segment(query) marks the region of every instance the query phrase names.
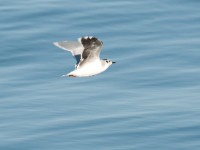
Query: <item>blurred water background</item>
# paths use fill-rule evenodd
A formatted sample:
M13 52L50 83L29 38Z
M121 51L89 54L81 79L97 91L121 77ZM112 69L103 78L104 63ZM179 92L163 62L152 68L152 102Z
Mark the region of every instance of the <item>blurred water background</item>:
M199 150L200 144L200 1L194 0L111 0L26 0L14 1L0 0L0 33L1 37L0 60L0 150L7 150L135 150ZM104 48L101 54L101 58L107 58L118 62L102 74L89 78L64 78L60 76L73 70L75 61L70 54L53 46L52 42L64 40L73 40L86 35L92 35L101 39L104 43Z

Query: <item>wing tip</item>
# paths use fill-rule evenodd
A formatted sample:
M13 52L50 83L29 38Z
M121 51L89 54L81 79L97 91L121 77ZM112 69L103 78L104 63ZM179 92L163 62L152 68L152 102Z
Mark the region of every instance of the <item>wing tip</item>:
M103 44L102 40L94 36L85 36L78 38L78 40L83 46L86 45L91 45L93 41L94 42L99 46L102 46Z
M53 42L53 45L61 49L69 51L69 50L59 44L59 42Z
M59 42L53 42L54 47L55 46L63 49L59 44Z
M97 38L94 36L81 36L83 37L79 37L78 40L81 44L83 39L86 40L90 40L94 39L94 38L98 40L98 38ZM99 40L100 40L101 39L99 39Z

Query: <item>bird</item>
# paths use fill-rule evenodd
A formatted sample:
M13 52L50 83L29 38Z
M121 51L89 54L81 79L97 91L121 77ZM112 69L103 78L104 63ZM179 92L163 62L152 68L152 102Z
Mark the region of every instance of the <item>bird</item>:
M100 54L102 49L103 43L101 40L93 36L85 36L77 39L77 41L67 41L53 42L54 45L64 50L71 52L74 57L76 60L75 69L67 74L66 74L62 76L75 77L88 77L96 75L101 73L108 69L112 64L117 63L108 59L100 59Z

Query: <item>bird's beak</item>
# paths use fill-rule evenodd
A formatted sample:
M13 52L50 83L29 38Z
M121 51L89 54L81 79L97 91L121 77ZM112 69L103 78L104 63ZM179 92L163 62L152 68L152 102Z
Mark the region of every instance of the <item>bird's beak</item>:
M112 64L115 63L117 62L112 62Z

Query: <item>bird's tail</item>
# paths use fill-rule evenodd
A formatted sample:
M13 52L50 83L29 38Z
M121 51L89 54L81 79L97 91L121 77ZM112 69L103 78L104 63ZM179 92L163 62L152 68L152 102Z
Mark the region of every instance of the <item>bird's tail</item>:
M63 75L60 77L65 77L69 75L66 74L64 75Z
M73 71L69 73L61 76L62 77L78 77L72 73L74 72Z
M66 75L69 77L78 77L75 75L71 72Z

